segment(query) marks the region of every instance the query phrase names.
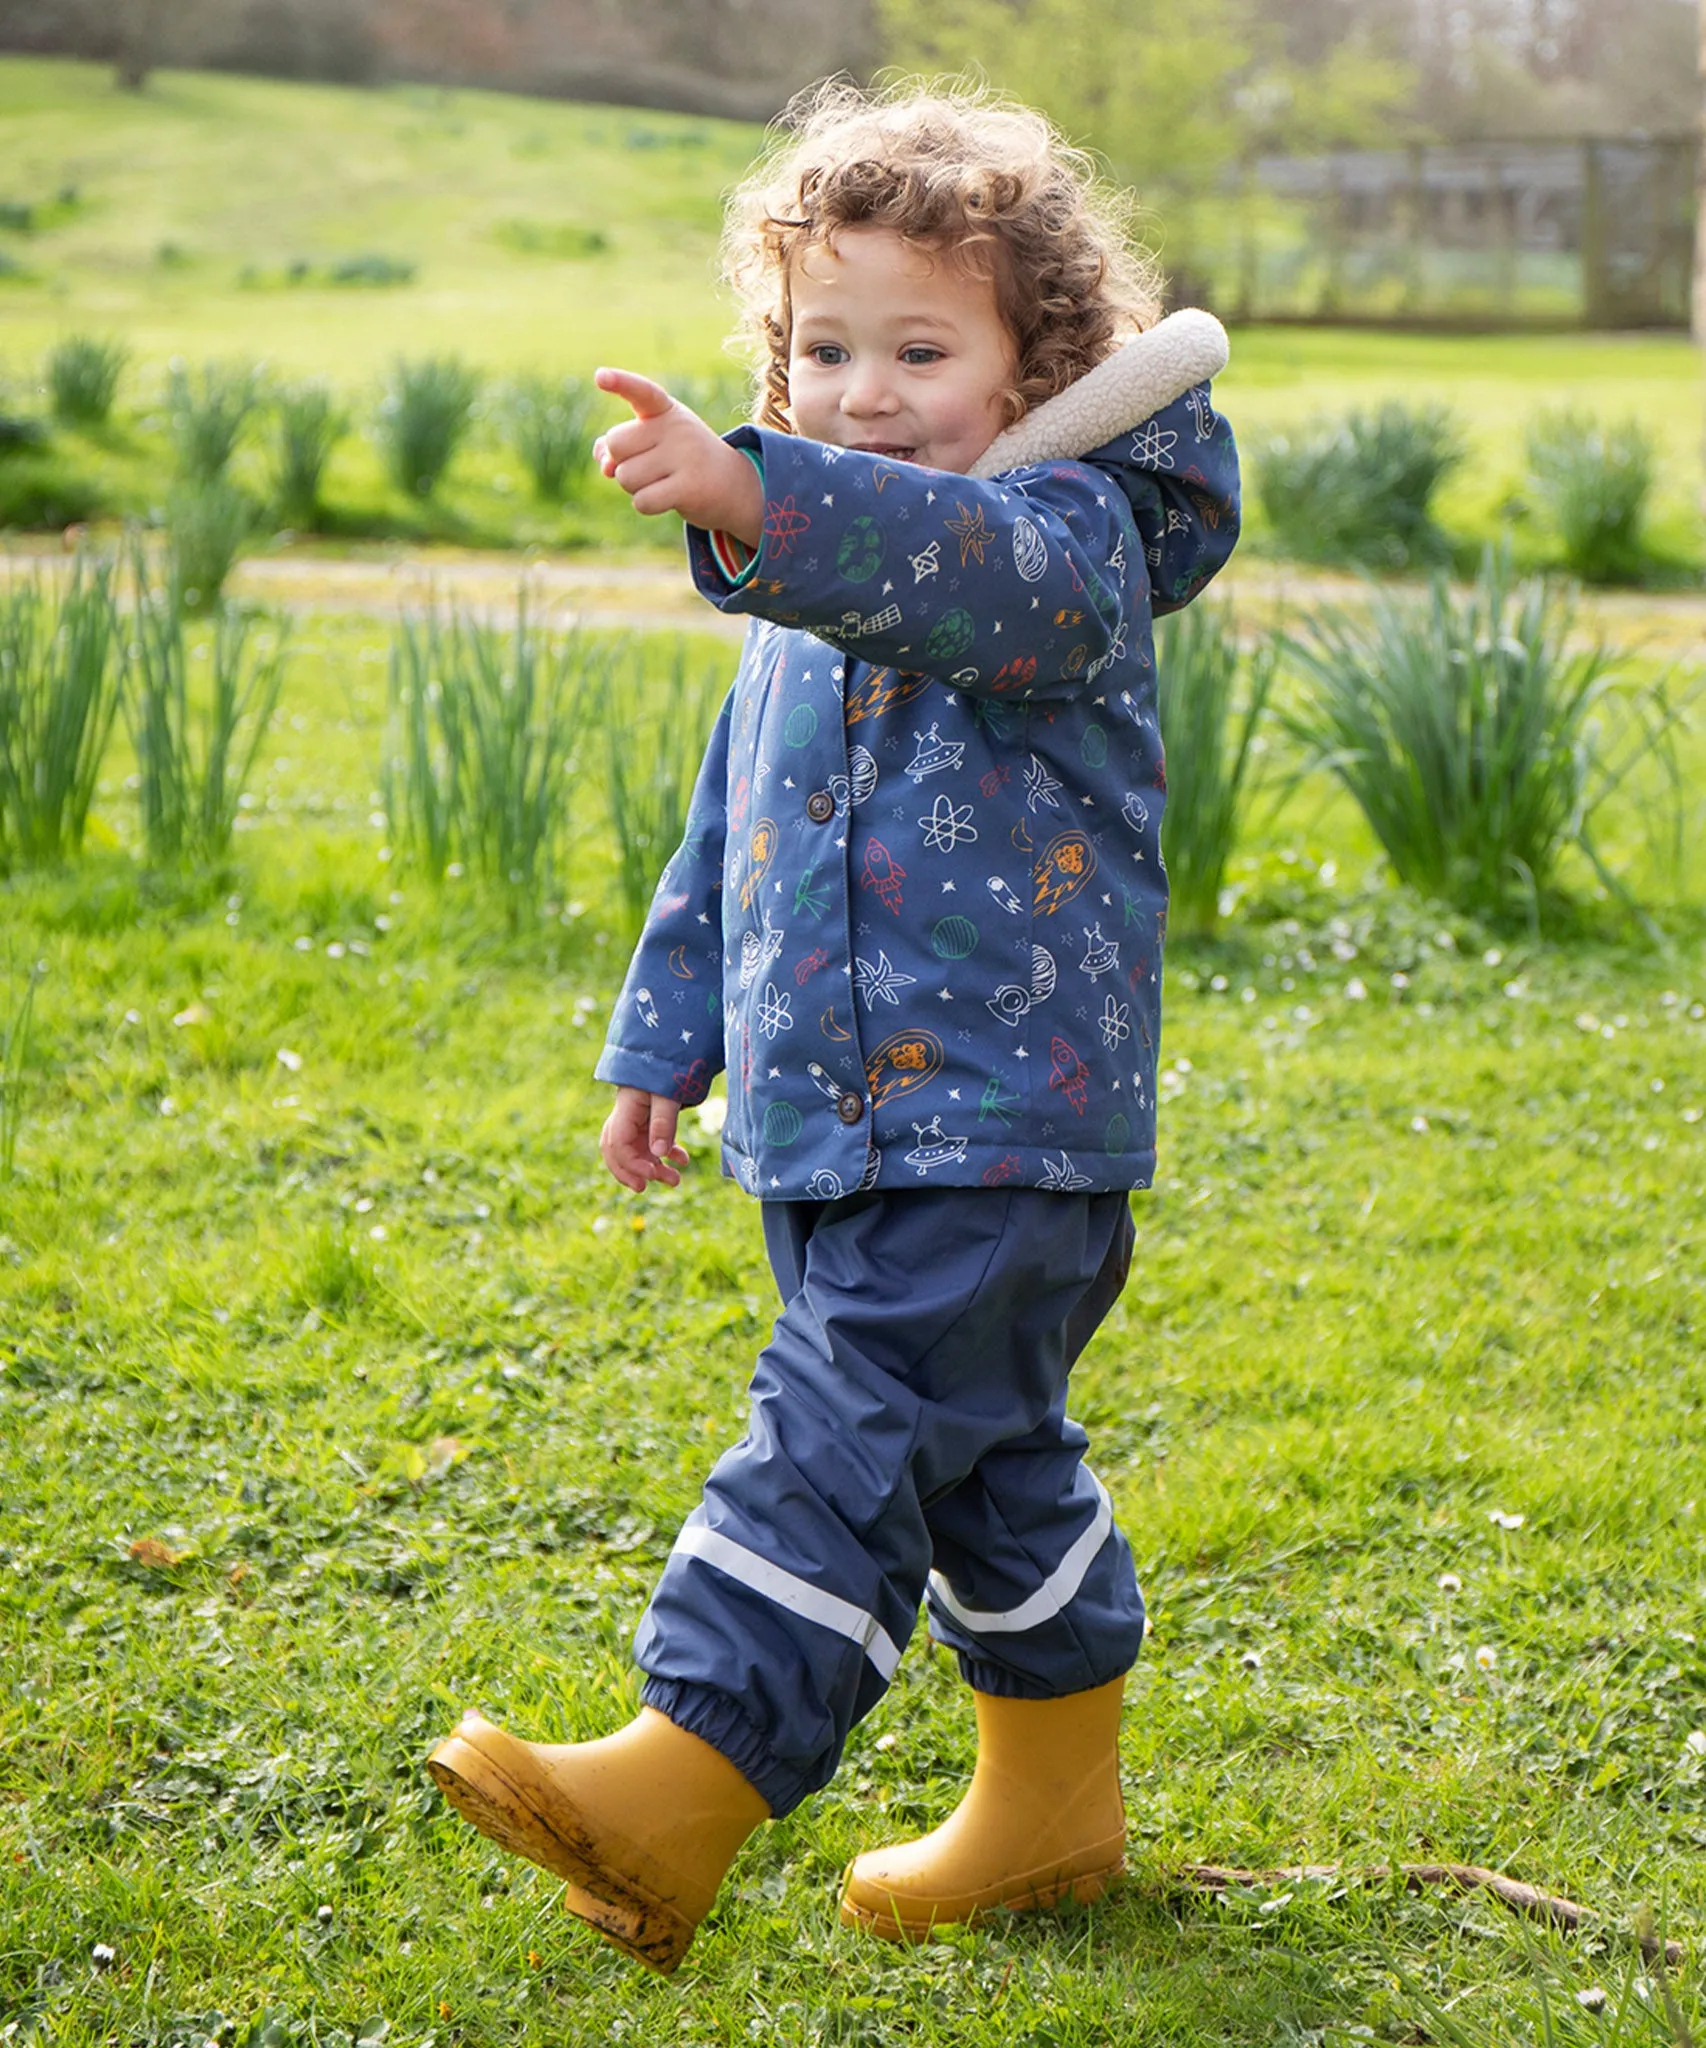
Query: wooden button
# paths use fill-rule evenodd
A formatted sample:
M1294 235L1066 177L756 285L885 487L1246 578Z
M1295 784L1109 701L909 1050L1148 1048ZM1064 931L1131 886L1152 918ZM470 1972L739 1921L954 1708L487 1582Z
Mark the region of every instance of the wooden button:
M835 808L833 796L826 790L819 790L814 792L807 798L805 807L808 816L812 821L820 824L829 821L834 815Z
M856 1091L846 1090L839 1095L836 1104L836 1112L842 1122L848 1125L853 1125L862 1119L865 1105L862 1097Z

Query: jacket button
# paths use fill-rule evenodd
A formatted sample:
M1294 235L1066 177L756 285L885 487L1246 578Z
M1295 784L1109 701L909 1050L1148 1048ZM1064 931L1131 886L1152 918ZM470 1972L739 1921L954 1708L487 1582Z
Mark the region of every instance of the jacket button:
M805 808L808 816L813 822L821 824L829 821L834 815L835 808L833 796L826 790L815 791L807 798Z
M837 1115L844 1124L851 1125L858 1123L863 1116L865 1104L862 1097L856 1091L846 1090L839 1095L836 1104Z

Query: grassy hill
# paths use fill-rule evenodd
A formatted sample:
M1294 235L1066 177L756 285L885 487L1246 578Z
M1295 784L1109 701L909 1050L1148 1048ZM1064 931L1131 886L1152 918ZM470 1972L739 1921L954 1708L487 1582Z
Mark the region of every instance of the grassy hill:
M258 356L287 371L332 371L353 381L377 370L395 350L454 350L494 367L570 367L575 361L636 348L667 369L700 368L716 351L727 318L712 292L719 195L750 159L759 131L739 124L426 88L366 90L190 73L160 73L141 96L116 93L104 66L14 58L0 64L0 200L43 210L38 232L0 234L15 270L3 284L8 358L27 358L68 328L121 331L141 360L178 354ZM412 283L377 288L329 282L337 266L366 256L414 267Z

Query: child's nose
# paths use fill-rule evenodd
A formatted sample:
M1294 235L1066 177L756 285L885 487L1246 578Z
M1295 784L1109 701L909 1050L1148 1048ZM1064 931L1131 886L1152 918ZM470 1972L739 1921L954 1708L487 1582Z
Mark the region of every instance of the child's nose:
M893 411L896 403L892 382L881 364L855 364L843 388L842 408L855 416L866 416Z

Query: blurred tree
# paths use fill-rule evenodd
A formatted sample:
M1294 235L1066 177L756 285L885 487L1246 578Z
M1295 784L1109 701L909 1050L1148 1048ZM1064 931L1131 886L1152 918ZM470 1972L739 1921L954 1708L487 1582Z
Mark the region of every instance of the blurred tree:
M1299 35L1294 56L1279 25L1264 14L1262 0L1198 0L1187 10L1163 0L878 0L887 57L911 70L980 75L1047 111L1071 140L1098 153L1115 176L1167 213L1169 269L1189 279L1195 212L1200 201L1226 188L1228 172L1261 150L1367 145L1387 137L1413 83L1406 66L1365 33ZM1299 0L1327 21L1349 22L1346 0Z
M117 9L114 34L115 52L115 84L123 90L140 93L160 56L160 39L167 20L168 0L123 0Z

